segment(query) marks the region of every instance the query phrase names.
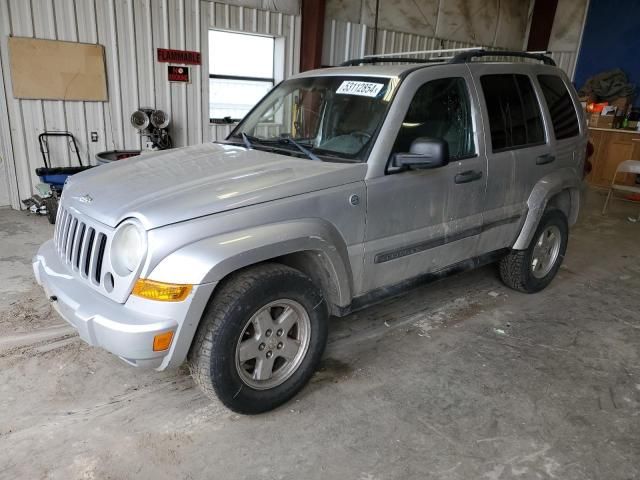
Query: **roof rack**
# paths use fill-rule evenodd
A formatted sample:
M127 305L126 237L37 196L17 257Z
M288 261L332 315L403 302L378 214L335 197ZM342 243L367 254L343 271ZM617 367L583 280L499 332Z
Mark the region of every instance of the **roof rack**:
M422 50L415 51L381 54L369 55L365 55L365 58L370 57L398 57L407 55L426 54L438 54L439 56L443 53L468 52L473 51L483 50L483 47L479 46L473 47L458 48L448 49Z
M482 47L469 47L465 48L446 49L430 50L425 50L404 52L366 55L362 58L350 59L340 64L340 66L354 66L363 64L382 63L433 63L444 62L453 59L455 56L442 56L443 53L468 52L482 50ZM402 58L410 55L438 55L427 58L422 58L416 57Z
M453 64L466 63L475 58L501 56L508 57L528 58L540 61L547 65L557 66L555 61L547 55L550 52L530 52L499 50L488 50L482 47L469 47L465 48L414 51L372 55L368 55L361 58L351 59L344 62L339 66L355 66L364 64L385 63L430 63L447 62ZM426 58L411 57L403 58L408 55L439 55ZM449 56L439 56L444 53L455 53L455 55Z
M431 63L444 62L449 60L453 57L430 59L415 58L411 57L406 58L400 57L389 57L372 56L368 57L347 60L339 65L342 66L355 66L364 64L385 63Z
M454 64L470 62L473 58L500 56L511 57L527 58L541 61L547 65L556 66L555 61L544 52L529 52L500 50L492 50L480 49L478 50L463 52L456 55L452 58L450 63Z

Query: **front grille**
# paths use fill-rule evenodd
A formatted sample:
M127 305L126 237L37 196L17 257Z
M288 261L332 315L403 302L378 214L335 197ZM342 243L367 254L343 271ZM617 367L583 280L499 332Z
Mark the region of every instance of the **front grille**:
M59 207L54 235L54 242L61 259L74 271L82 277L97 286L101 285L103 263L107 238L106 234L89 225L74 215L69 210Z

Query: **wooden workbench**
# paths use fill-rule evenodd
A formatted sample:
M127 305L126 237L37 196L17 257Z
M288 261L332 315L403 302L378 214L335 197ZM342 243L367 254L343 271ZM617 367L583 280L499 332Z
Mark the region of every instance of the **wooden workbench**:
M591 127L589 129L589 136L594 148L594 153L590 159L593 168L587 179L590 185L597 187L603 187L608 188L619 163L626 160L640 160L640 132L628 130ZM636 176L628 174L623 177L622 174L618 180L621 183L633 184Z

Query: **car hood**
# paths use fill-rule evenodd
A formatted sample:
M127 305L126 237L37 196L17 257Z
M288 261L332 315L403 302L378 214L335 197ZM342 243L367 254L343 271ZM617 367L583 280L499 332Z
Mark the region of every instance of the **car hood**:
M64 189L64 205L69 206L104 224L114 227L125 218L136 217L149 229L198 217L363 180L366 172L366 164L334 163L289 156L224 144L209 143L200 145L146 154L94 168L70 177Z

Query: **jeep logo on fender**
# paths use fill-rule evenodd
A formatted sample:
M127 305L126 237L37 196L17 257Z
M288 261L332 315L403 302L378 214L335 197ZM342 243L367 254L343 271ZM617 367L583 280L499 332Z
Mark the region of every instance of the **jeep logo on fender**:
M165 49L157 48L157 61L167 63L175 63L195 65L201 65L201 52L179 50Z

